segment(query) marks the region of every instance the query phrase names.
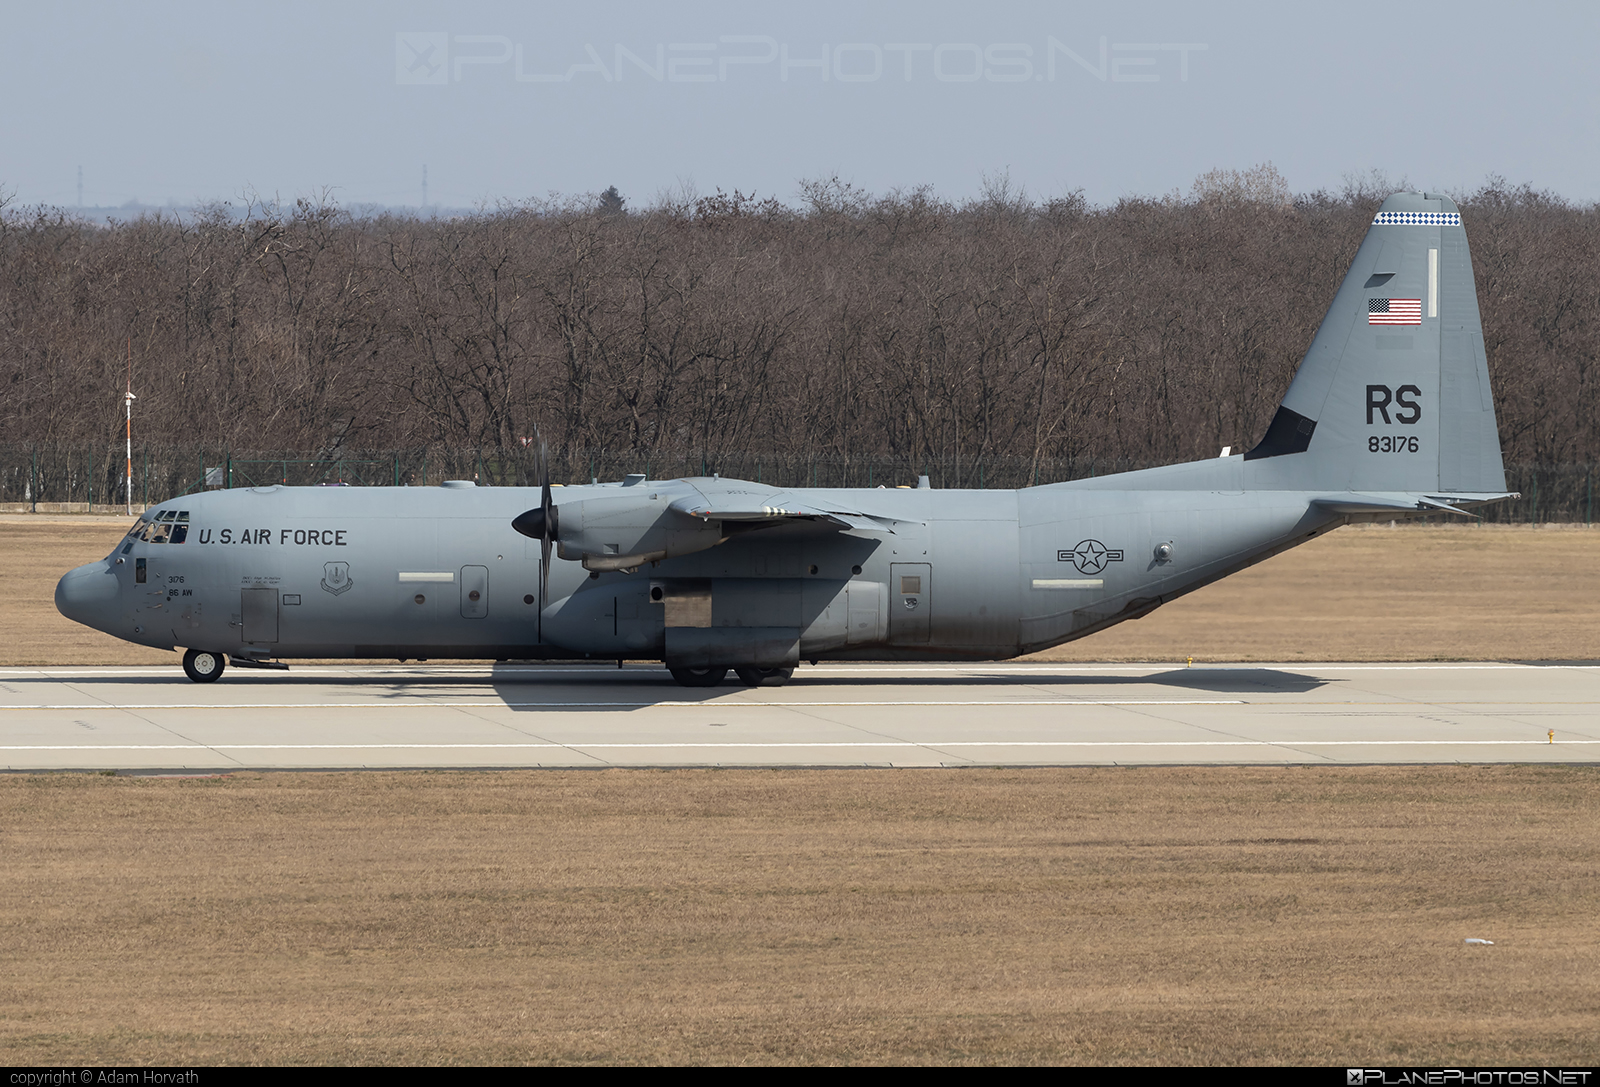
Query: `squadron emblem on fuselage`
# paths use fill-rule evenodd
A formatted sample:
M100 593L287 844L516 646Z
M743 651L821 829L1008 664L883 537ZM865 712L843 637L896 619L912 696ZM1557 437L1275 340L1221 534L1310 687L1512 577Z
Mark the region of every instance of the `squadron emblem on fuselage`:
M348 591L353 585L353 581L349 576L349 562L326 562L324 577L321 582L321 588L325 591L336 596Z

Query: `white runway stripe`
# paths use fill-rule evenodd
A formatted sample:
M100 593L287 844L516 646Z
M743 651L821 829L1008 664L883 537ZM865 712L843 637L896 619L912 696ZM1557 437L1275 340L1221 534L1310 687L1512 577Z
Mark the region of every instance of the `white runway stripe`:
M1542 739L1460 740L1281 740L1121 741L1032 741L1010 740L976 741L838 741L682 743L676 742L468 743L434 744L420 743L340 744L176 744L143 745L34 745L0 746L0 751L91 751L218 750L576 750L599 749L638 750L673 749L738 750L746 749L845 748L1142 748L1492 746L1552 746ZM1553 746L1600 745L1600 740L1566 740Z

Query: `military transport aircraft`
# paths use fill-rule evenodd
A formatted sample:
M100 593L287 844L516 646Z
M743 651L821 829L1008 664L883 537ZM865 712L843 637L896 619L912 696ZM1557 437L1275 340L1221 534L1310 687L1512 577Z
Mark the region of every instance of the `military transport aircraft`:
M1352 521L1458 511L1507 497L1467 238L1455 203L1434 193L1398 193L1384 202L1262 441L1244 454L1019 490L785 489L718 477L652 481L636 474L617 483L532 490L450 481L440 487L331 489L270 486L187 495L150 508L108 558L66 573L55 594L65 616L143 646L186 649L183 668L195 682L215 681L227 665L281 668L283 658L662 659L680 684L712 687L732 668L746 685L783 683L800 660L972 660L1012 658L1099 631Z

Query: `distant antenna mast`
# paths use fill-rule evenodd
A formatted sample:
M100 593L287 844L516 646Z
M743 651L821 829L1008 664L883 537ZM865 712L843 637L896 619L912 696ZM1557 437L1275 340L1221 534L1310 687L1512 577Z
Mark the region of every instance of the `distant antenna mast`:
M131 391L132 356L131 351L131 332L128 338L127 390L125 394L126 440L126 498L127 514L131 517L131 500L133 480L132 473L131 442L131 406L136 397Z
M422 200L421 205L424 212L428 205L428 197L427 190L428 186L427 177L427 167L425 163L422 168Z
M83 206L83 169L81 165L77 167L77 206L81 209Z

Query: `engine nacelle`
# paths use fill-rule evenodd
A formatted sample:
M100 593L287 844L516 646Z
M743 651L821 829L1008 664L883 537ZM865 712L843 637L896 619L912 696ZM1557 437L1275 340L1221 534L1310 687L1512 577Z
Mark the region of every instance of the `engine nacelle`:
M560 504L558 512L556 538L561 559L580 560L585 568L594 571L632 570L646 563L708 549L724 540L722 521L698 518L672 508L670 495L653 493L637 495L596 497Z

